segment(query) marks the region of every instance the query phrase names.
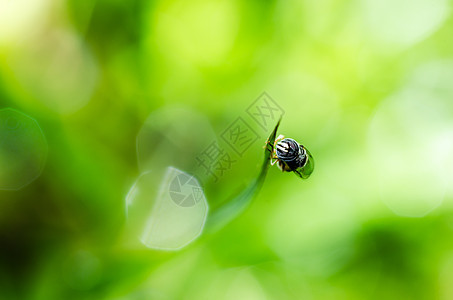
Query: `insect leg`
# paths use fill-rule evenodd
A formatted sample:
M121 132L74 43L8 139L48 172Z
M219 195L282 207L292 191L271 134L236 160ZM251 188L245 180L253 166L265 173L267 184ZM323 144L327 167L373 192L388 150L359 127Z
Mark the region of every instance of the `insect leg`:
M275 140L274 145L274 149L278 143L279 142L285 138L284 135L280 134Z
M263 149L267 149L268 151L272 153L274 149L274 145L272 145L269 141L269 139L267 139L264 146L263 145Z

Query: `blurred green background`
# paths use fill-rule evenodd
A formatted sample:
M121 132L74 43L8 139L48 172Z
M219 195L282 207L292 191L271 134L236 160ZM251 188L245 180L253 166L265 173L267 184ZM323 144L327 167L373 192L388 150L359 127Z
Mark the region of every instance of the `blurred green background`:
M256 1L196 0L192 1L44 0L0 0L0 109L11 107L37 121L48 145L30 146L15 157L45 158L41 175L19 190L0 190L0 299L448 299L453 299L453 23L450 0L386 0ZM285 112L279 132L304 144L316 158L315 173L305 182L272 166L261 191L247 211L217 233L204 234L181 251L156 251L136 244L126 228L125 198L141 171L137 159L136 138L149 115L179 104L207 118L217 138L265 91ZM226 192L248 181L262 155L261 147L268 133L262 132L249 160L239 160L206 196L211 208L223 201ZM12 136L4 134L12 125L2 118L3 148ZM5 156L0 159L2 170L18 168Z

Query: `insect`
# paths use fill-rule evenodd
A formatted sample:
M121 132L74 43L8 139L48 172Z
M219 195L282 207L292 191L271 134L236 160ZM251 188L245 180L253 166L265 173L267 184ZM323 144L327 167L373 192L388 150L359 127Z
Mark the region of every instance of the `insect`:
M302 145L297 142L291 138L286 138L282 135L279 135L275 141L273 145L268 142L266 143L270 146L271 156L271 165L277 164L279 168L283 172L293 172L301 178L306 179L310 176L314 169L314 161L312 156L310 152Z

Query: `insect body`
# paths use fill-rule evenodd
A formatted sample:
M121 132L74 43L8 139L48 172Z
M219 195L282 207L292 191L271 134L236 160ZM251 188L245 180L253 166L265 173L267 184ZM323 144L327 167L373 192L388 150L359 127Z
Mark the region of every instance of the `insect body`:
M278 163L278 168L284 172L293 172L300 177L304 179L308 178L313 171L314 167L314 161L312 156L308 150L302 145L298 143L293 139L289 138L285 138L281 134L275 141L274 145L272 145L272 157L276 161L271 161L271 165Z

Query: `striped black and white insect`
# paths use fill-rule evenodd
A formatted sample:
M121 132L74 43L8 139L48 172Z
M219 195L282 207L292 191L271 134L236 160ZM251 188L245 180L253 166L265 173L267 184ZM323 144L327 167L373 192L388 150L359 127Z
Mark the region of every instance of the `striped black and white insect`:
M277 164L279 168L282 172L293 172L301 178L304 179L308 178L314 170L314 161L312 156L310 152L302 145L297 142L293 139L289 138L285 138L283 135L279 135L272 146L271 165Z

